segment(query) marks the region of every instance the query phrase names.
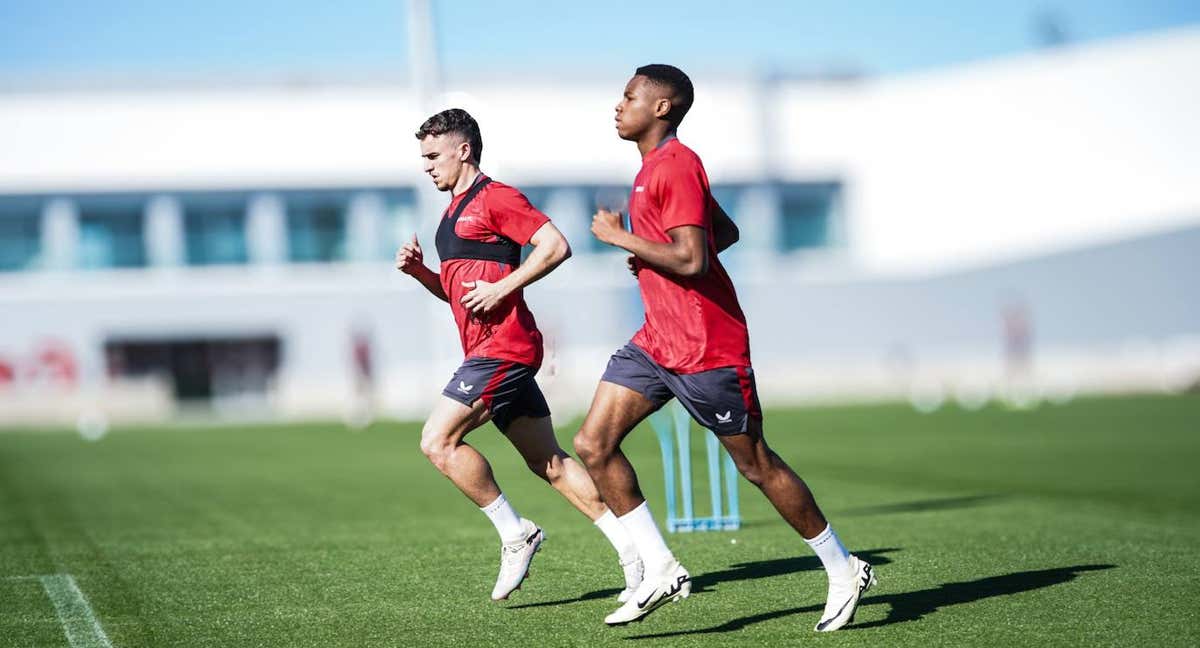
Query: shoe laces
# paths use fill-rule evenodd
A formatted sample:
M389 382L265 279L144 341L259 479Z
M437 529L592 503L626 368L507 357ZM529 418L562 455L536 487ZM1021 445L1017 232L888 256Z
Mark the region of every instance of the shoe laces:
M522 553L526 546L526 540L521 541L509 544L502 545L501 552L501 559L502 567L507 570L515 569L520 565Z

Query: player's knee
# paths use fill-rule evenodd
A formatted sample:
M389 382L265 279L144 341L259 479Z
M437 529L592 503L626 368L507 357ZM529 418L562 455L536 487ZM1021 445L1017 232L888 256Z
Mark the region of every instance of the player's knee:
M576 435L573 440L575 452L586 465L590 465L594 463L603 456L603 445L598 438L593 435L589 434L584 430L580 430Z
M445 436L427 427L425 431L424 429L420 442L420 447L423 454L429 459L431 463L441 471L443 470L448 460L451 446Z
M765 480L764 471L756 466L739 469L741 473L748 482L757 487L761 487Z
M755 457L751 456L749 457L735 457L734 463L738 470L746 480L757 487L761 487L765 480L766 472L766 466Z

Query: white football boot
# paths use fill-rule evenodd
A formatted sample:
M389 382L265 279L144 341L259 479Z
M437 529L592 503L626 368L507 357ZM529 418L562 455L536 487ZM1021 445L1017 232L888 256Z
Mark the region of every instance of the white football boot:
M826 605L822 617L814 629L819 632L828 632L837 630L852 622L861 597L869 588L876 584L876 577L871 565L851 554L849 560L854 575L851 579L842 581L830 579Z
M639 556L630 561L621 563L624 575L626 587L617 597L618 602L623 603L627 602L633 595L643 581L644 575L644 564Z
M633 596L614 612L605 617L605 623L609 625L621 625L640 620L653 611L666 603L686 598L690 595L691 587L690 575L676 560L672 560L661 573L652 577L648 576L634 592Z
M502 545L501 552L501 562L499 574L491 596L493 600L504 600L514 591L519 589L528 572L531 561L545 539L545 533L530 520L522 518L523 539L517 542Z

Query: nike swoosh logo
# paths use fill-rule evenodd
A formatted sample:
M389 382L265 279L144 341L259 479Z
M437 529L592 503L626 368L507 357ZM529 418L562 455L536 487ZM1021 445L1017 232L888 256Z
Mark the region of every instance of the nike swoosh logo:
M835 614L819 624L818 629L823 629L829 625L832 621L839 617L848 605L863 594L867 588L870 582L871 572L871 567L867 564L860 582L857 587L857 597L852 597L847 600Z
M828 626L831 622L839 617L845 609L847 605L854 601L854 597L849 598L835 614L819 624L819 629L823 629Z
M663 592L654 603L657 604L663 600L676 594L681 590L682 584L688 581L689 577L685 575L679 577L676 583L674 583L670 590ZM656 594L652 593L645 600L637 603L639 609L645 609Z

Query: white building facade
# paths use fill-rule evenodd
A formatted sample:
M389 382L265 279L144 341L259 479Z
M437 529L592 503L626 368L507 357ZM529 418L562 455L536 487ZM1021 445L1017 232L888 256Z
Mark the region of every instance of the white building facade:
M1187 29L910 76L858 80L710 79L696 73L697 102L679 135L704 158L716 197L736 219L744 235L726 259L748 313L760 388L767 403L906 397L927 405L955 395L968 405L1012 386L1017 371L1036 393L1187 387L1200 375L1200 302L1193 287L1200 263L1200 30ZM413 132L425 116L405 86L361 85L10 91L0 94L0 423L77 419L80 415L155 420L193 411L241 417L421 416L462 356L448 310L390 265L395 246L415 232L430 244L445 200L422 176ZM584 406L610 352L630 337L641 321L637 293L619 254L596 243L587 231L593 206L627 190L639 163L634 146L615 137L611 113L625 78L591 82L470 83L441 97L441 105L467 107L482 123L485 172L521 189L567 233L577 255L527 294L551 347L540 379L557 411Z

